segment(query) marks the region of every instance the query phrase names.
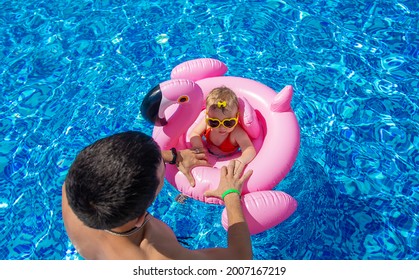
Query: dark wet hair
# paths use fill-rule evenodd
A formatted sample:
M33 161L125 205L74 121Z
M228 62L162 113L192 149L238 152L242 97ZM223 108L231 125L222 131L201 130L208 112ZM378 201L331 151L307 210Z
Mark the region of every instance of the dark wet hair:
M99 140L83 149L76 158L69 171L65 181L65 189L69 205L78 218L87 226L97 229L111 229L122 225L144 214L154 199L160 180L157 175L157 170L162 160L161 152L156 142L149 136L140 132L129 131L113 135Z

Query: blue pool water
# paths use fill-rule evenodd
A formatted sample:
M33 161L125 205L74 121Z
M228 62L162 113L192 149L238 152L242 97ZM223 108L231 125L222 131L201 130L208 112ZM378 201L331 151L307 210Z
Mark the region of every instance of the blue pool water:
M272 229L252 237L255 259L419 259L419 116L418 111L419 97L419 8L417 1L343 0L196 1L62 0L2 1L0 7L0 259L81 259L65 233L61 216L61 187L69 167L80 149L105 135L128 130L142 130L151 134L152 127L143 120L138 111L144 94L155 85L169 78L170 70L179 63L193 58L212 57L225 62L229 68L228 75L241 76L259 81L277 90L290 83L296 89L292 104L301 126L301 147L297 160L290 173L275 189L286 191L298 200L299 208L287 221ZM171 226L187 248L226 246L226 234L220 223L221 206L209 205L189 199L183 205L173 201L178 192L167 183L150 211Z

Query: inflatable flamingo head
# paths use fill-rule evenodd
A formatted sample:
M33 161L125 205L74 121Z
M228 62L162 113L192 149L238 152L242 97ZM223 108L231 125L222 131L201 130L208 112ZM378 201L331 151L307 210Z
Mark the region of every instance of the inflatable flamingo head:
M185 122L189 124L194 120L202 108L203 100L203 94L201 88L193 81L186 79L176 79L172 80L166 81L151 89L144 98L141 107L141 113L145 119L157 126L165 126L169 123L166 117L168 111L172 120L176 120L178 125ZM166 110L173 105L182 106L182 110ZM187 112L186 114L182 114L182 111Z
M163 126L167 123L165 119L159 117L159 110L162 99L162 95L160 87L160 85L158 85L151 90L150 90L144 98L142 103L141 106L141 113L144 118L148 121L152 123L157 126Z

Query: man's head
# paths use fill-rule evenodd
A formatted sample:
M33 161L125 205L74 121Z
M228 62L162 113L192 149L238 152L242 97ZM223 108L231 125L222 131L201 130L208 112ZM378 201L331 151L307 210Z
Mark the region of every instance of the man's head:
M97 229L111 229L122 225L144 214L154 199L158 188L163 179L157 172L162 163L161 151L156 143L151 137L139 132L130 131L113 135L97 141L80 152L71 166L65 181L65 189L69 205L78 218L87 226Z

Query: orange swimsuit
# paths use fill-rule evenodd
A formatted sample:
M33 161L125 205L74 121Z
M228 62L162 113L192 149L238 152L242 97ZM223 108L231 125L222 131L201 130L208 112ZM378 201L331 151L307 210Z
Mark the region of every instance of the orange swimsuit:
M219 145L215 145L210 139L211 130L209 127L205 132L204 137L205 135L206 140L209 145L213 145L217 147L222 151L226 153L230 153L235 152L238 148L238 146L233 145L230 140L230 135L228 135L224 141Z

